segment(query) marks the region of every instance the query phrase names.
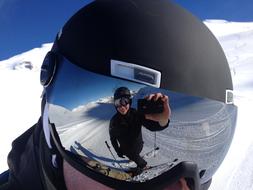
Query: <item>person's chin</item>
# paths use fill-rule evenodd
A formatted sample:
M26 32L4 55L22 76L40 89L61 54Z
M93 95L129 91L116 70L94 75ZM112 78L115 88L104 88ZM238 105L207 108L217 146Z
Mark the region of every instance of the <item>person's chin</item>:
M122 115L126 115L127 111L121 111L120 114Z

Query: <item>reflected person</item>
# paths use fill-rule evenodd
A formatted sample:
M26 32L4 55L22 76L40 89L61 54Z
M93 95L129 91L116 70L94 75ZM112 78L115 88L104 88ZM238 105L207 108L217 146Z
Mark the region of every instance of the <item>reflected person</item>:
M143 141L142 134L141 130L142 126L146 128L151 131L159 131L165 129L169 124L171 112L169 105L169 101L168 97L160 93L151 94L145 98L150 101L152 100L156 102L160 98L162 101L163 109L162 113L150 114L144 114L133 108L130 107L132 102L130 90L126 87L121 87L117 88L114 94L114 105L116 109L117 113L111 118L110 122L109 131L111 143L119 157L123 158L124 155L137 164L137 170L141 171L147 167L147 162L139 155L143 148Z

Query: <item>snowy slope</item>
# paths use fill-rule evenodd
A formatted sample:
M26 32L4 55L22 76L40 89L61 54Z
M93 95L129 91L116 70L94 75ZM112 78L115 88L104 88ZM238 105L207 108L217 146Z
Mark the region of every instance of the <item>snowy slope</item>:
M52 44L45 44L41 46L43 47L33 49L0 62L0 116L1 127L0 142L0 172L1 172L7 169L7 155L11 148L11 143L15 138L21 134L27 129L37 122L40 114L40 98L42 90L42 86L40 85L39 72L40 66L42 62L47 51L51 49ZM30 65L32 67L26 67L26 65Z
M207 21L206 24L213 32L221 44L228 60L231 70L235 93L236 97L235 101L238 106L238 114L237 127L231 147L223 163L213 178L213 182L210 189L213 190L239 190L237 189L249 190L253 190L253 151L252 153L253 142L252 133L253 135L252 120L251 122L252 113L251 109L253 105L253 22L245 23L238 23L222 21Z
M46 53L51 49L52 45L52 43L46 43L48 44L43 44L42 47L38 48L35 48L31 50L18 55L12 57L6 60L0 61L0 70L18 70L29 69L34 71L35 72L39 72L41 64L43 60Z
M214 176L210 190L235 190L239 189L248 190L253 190L253 140L252 136L253 132L251 121L251 108L253 105L253 22L243 23L238 23L219 20L208 20L204 22L216 36L224 50L230 66L233 80L236 98L235 102L238 106L238 118L236 132L230 149L223 163ZM36 122L40 114L40 95L42 91L39 81L39 69L46 52L50 50L52 43L42 45L42 47L33 49L29 51L0 62L0 87L1 91L0 98L0 112L1 116L0 121L2 131L0 135L0 172L7 170L7 165L6 158L8 153L11 148L11 141Z

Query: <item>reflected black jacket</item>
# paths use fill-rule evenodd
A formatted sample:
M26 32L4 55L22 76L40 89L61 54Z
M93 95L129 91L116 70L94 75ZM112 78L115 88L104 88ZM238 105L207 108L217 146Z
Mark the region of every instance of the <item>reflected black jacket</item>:
M140 150L140 146L143 146L143 142L141 130L142 126L146 128L151 131L159 131L165 129L167 126L168 128L169 120L166 126L160 126L158 122L146 119L144 115L139 113L138 111L132 108L130 108L130 109L126 115L121 115L121 114L117 112L112 118L110 122L109 131L111 143L117 153L127 153L135 150Z

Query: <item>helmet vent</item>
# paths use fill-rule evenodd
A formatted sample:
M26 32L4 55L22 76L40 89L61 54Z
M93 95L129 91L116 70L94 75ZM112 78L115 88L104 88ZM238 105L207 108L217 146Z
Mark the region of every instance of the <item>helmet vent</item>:
M161 72L153 69L138 65L130 63L115 60L111 60L111 75L114 76L133 81L160 88L161 78Z

